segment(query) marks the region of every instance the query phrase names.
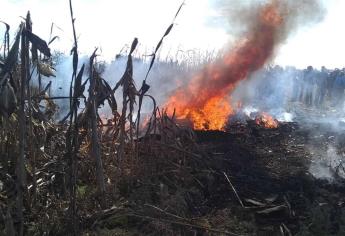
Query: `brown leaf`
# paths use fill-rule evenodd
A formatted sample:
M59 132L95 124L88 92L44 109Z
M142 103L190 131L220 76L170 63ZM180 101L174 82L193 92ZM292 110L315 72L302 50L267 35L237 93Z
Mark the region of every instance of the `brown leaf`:
M51 54L50 49L47 44L46 41L43 40L39 37L31 32L27 30L26 29L25 34L30 42L42 53L46 56L49 57L51 57Z

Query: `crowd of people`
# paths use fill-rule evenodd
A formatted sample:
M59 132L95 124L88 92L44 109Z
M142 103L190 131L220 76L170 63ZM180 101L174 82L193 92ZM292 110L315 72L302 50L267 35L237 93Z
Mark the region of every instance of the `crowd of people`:
M308 67L300 73L294 76L293 81L293 95L292 97L293 101L299 101L303 103L308 106L322 107L325 103L326 99L331 102L327 103L333 106L342 105L344 100L345 78L345 68L341 70L339 69L329 70L323 66L320 71L315 69L311 66Z
M287 67L285 68L278 66L269 67L259 73L257 76L261 77L259 84L257 86L257 96L266 101L269 100L273 103L281 105L285 102L300 102L309 107L321 108L327 106L332 106L334 107L344 105L345 93L344 95L345 85L345 68L341 69L328 69L324 66L319 70L309 66L305 69L298 69L294 67Z

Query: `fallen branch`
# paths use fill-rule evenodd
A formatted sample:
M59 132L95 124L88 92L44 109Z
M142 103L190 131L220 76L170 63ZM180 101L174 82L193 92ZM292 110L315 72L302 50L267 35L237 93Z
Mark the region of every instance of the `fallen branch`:
M282 225L281 223L280 229L282 236L288 235L286 236L292 236L292 234L289 228L283 223Z
M242 207L245 208L245 207L237 192L235 188L231 182L229 178L225 172L223 172L224 176L226 177L227 181L231 187L237 199Z
M168 212L156 206L155 206L148 204L144 204L144 206L147 206L152 208L158 211L167 215L168 216L169 216L182 220L186 220L184 221L188 220L184 218L174 214Z

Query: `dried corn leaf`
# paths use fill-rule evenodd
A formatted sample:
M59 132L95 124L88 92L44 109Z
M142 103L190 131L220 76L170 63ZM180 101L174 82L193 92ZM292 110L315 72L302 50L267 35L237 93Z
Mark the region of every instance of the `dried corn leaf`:
M55 40L59 38L58 36L54 36L49 42L48 45L49 45L55 41Z
M30 42L42 53L46 56L49 57L51 57L51 54L50 49L47 44L46 41L43 40L39 37L31 32L27 30L26 29L25 34Z
M185 0L184 0L178 9L178 10L175 15L174 20L176 19L180 12L182 8L185 4Z
M56 75L54 73L55 69L48 64L47 63L39 62L37 64L38 71L43 75L47 77L51 77L50 76L56 77Z
M147 81L143 81L141 89L141 92L144 94L148 91L150 87L146 82Z
M5 34L9 32L10 28L10 25L3 21L0 21L2 23L6 26L6 30Z
M138 40L136 37L132 43L130 53L130 55L133 53L138 44Z
M164 37L168 35L171 31L174 25L175 24L171 24L167 29L164 35Z
M169 26L166 30L163 36L160 40L156 47L155 51L152 56L151 62L147 73L145 79L146 80L152 68L156 58L156 54L161 46L165 37L170 33L174 25L174 22L169 25ZM177 13L175 14L174 21L175 21L176 18L180 12L184 4L184 0L183 2L178 9Z
M7 54L9 51L10 36L9 35L10 25L5 22L1 21L0 22L2 23L6 26L6 30L4 34L4 53L7 49Z
M0 113L5 116L8 117L15 111L17 105L17 101L13 88L8 81L7 79L1 86L0 89Z
M113 114L116 114L117 112L117 103L113 92L112 91L112 90L109 84L103 79L102 80L102 84L103 82L104 90L107 92L105 93L110 95L107 97L108 101L109 104L112 110Z
M75 85L74 93L74 97L78 98L82 96L84 92L85 88L85 82L82 86L82 79L85 67L85 64L83 64L76 78Z
M78 64L78 54L77 47L74 46L71 51L71 55L73 55L73 76L76 76L77 72Z
M4 65L0 75L0 77L2 77L7 73L11 72L16 63L17 63L18 59L19 45L20 41L21 31L23 26L21 24L19 32L17 33L15 41L4 63Z

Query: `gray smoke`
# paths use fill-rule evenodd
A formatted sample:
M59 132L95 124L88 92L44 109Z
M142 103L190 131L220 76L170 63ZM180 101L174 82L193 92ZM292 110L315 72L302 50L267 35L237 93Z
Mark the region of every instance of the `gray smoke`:
M184 86L187 81L191 78L193 73L201 67L201 65L196 65L190 66L186 61L182 62L179 62L175 60L163 60L157 59L149 75L147 83L150 85L150 89L147 94L153 95L158 105L164 104L167 95L179 86ZM112 87L114 87L125 71L127 60L127 56L122 56L108 64L104 73L103 76ZM149 67L150 61L145 59L139 59L135 58L133 62L133 76L137 89L139 90L143 80L144 79ZM151 99L144 100L142 109L143 113L151 113L153 106ZM115 95L120 107L122 103L122 89L120 88ZM110 115L111 113L108 107L104 107L102 110L103 113Z
M335 176L339 176L340 177L345 178L344 166L341 165L345 162L345 157L339 153L338 154L337 148L333 146L335 145L329 144L326 150L320 152L320 149L314 148L316 149L311 149L310 151L312 155L311 163L309 171L313 174L314 177L321 179L325 179L330 181L334 181Z
M280 29L280 35L281 39L285 39L301 27L309 27L316 23L322 22L326 14L326 7L323 0L248 0L218 0L213 4L216 8L220 9L221 15L227 24L227 29L230 34L234 34L239 37L243 36L249 32L253 31L256 25L256 20L258 19L258 15L263 7L268 4L277 4L279 11L282 15L284 22L282 29Z
M56 70L55 75L57 77L48 77L42 76L42 85L43 89L51 81L51 86L48 94L52 97L69 97L70 89L71 78L73 69L72 62L73 61L72 56L66 55L61 53L56 59L58 63L54 66ZM58 112L55 116L55 119L58 120L64 117L68 113L70 108L69 99L56 99L54 101L59 108ZM79 55L79 68L83 64L88 65L88 56L84 55ZM38 80L35 76L32 80L33 85L38 86ZM86 74L84 73L83 81L87 78ZM83 109L82 102L80 109ZM87 96L87 90L84 95ZM36 75L36 72L33 74Z

